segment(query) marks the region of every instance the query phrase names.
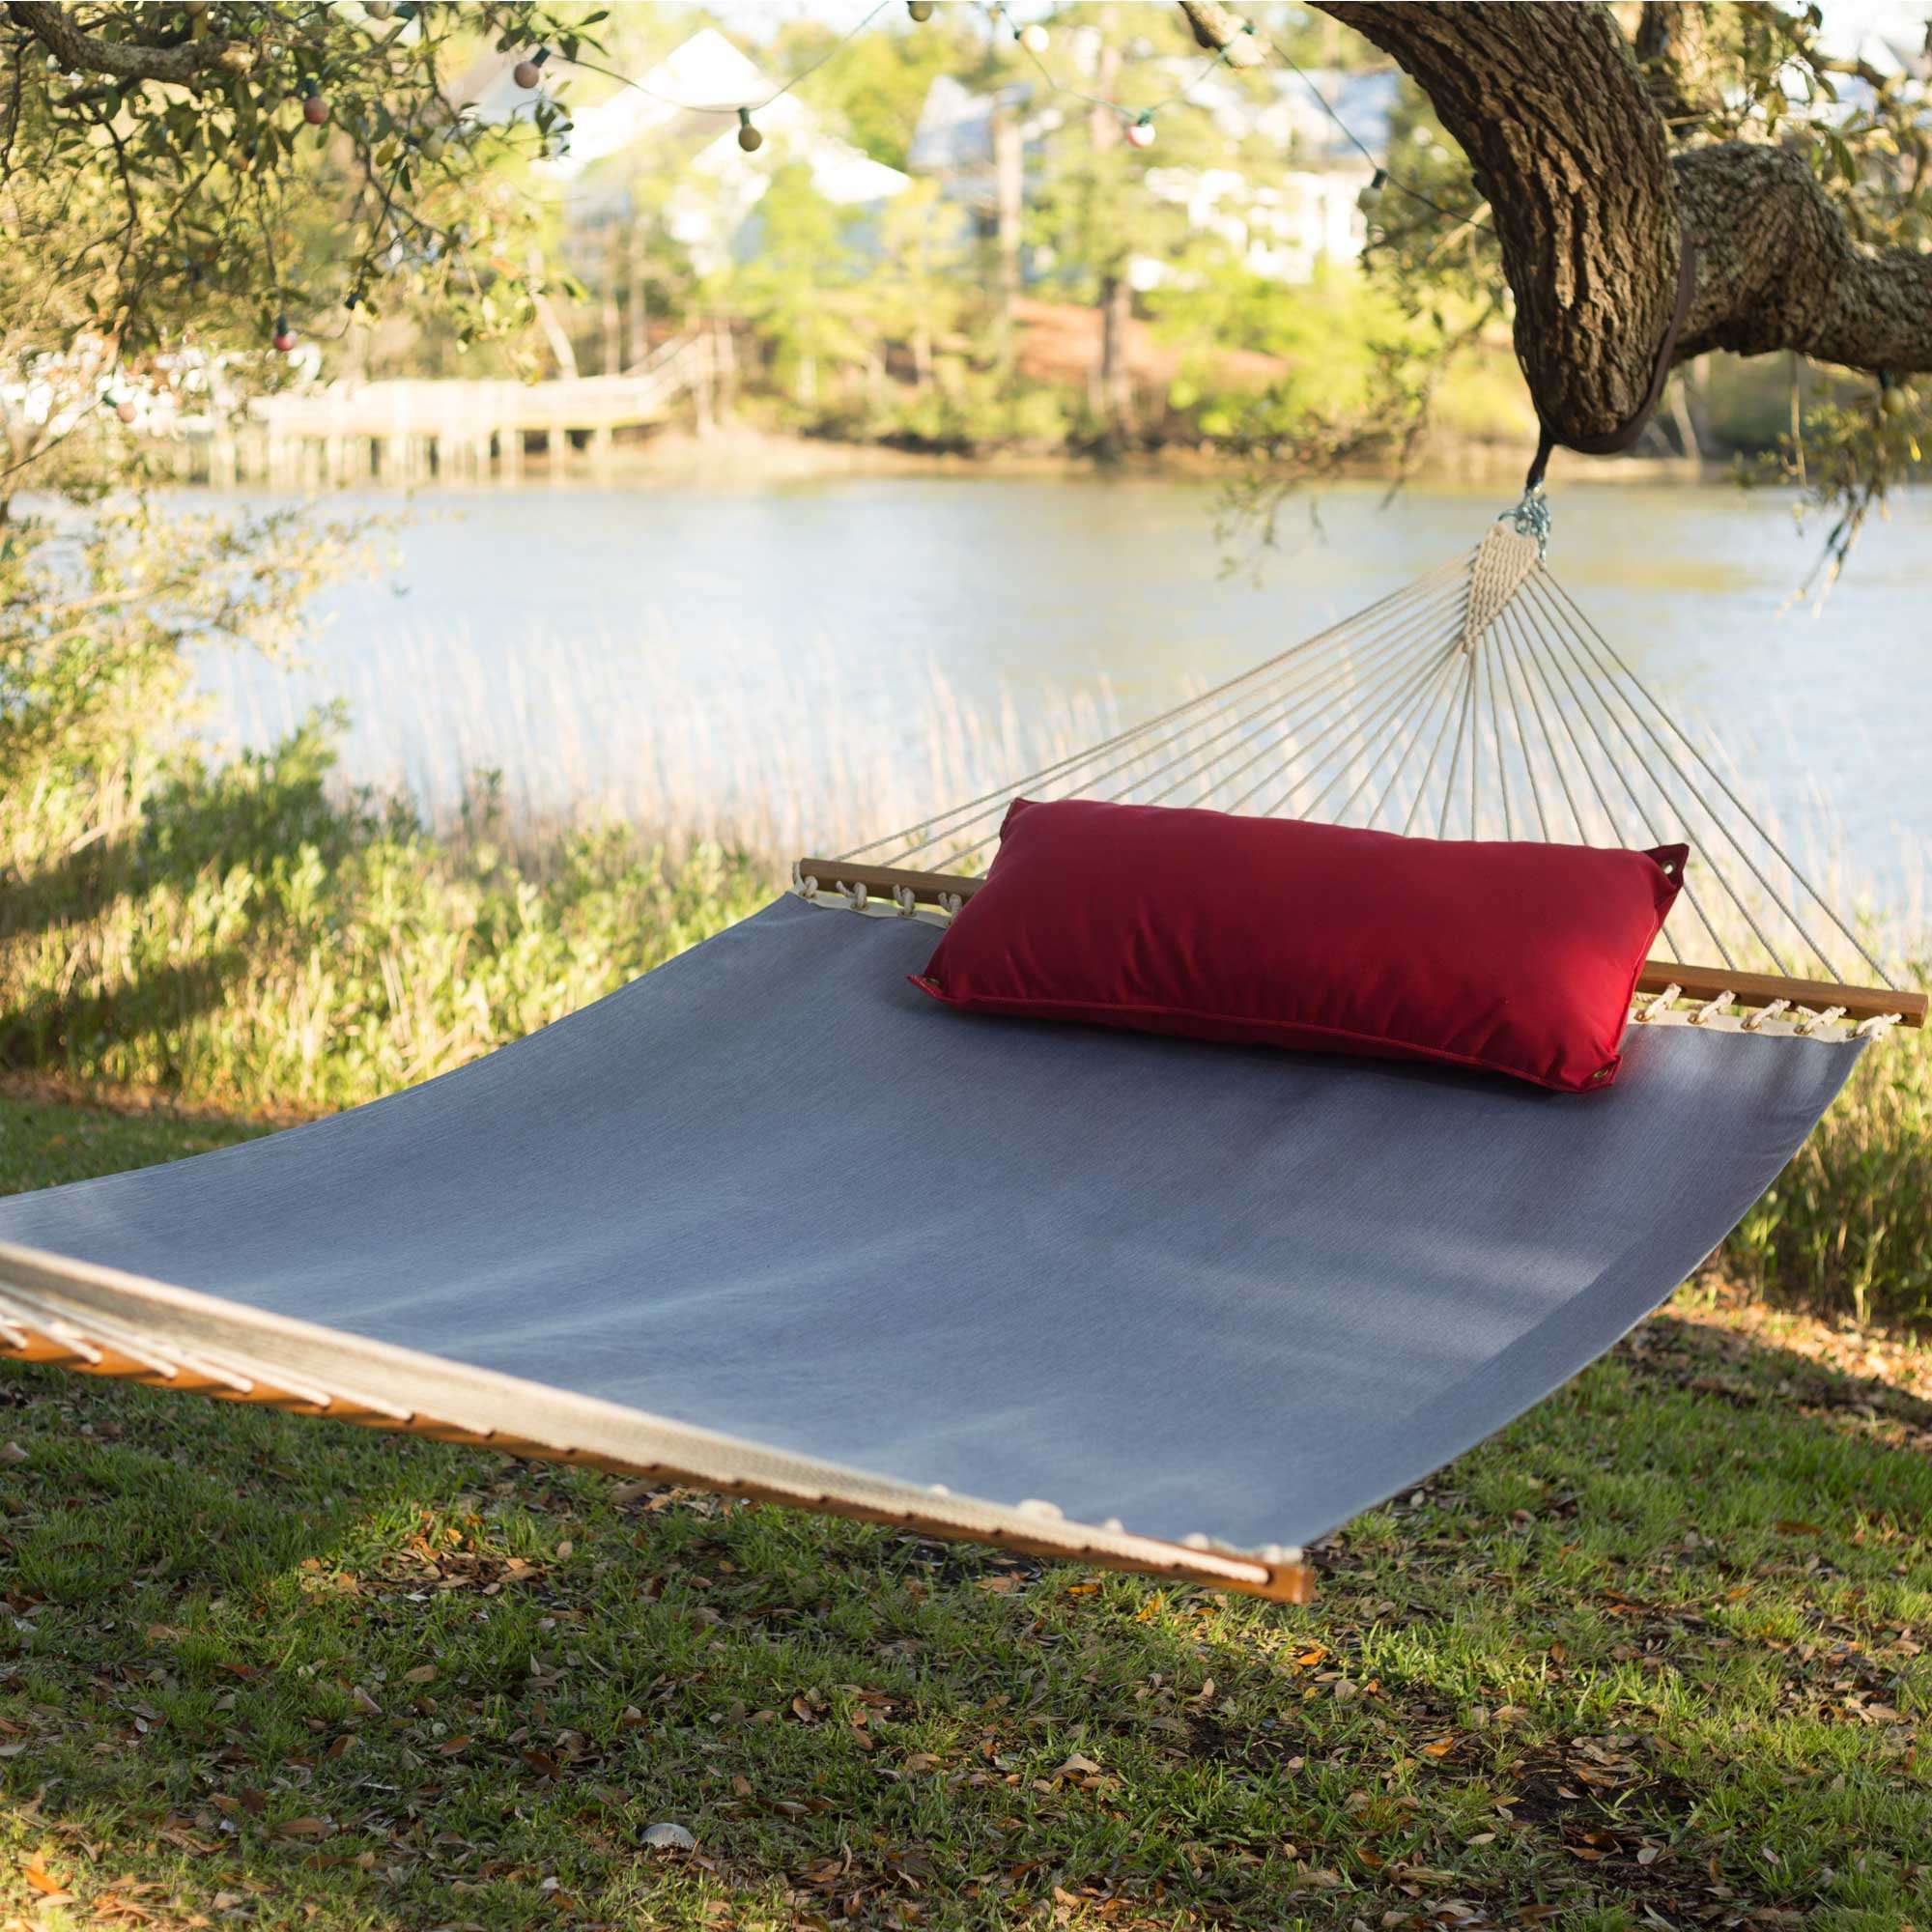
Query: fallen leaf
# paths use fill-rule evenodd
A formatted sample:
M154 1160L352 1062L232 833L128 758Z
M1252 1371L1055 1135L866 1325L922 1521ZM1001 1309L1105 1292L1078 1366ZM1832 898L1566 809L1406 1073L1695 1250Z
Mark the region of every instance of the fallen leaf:
M70 1897L64 1883L46 1871L41 1854L36 1853L33 1858L21 1866L22 1876L31 1887L44 1894L50 1900L58 1898L64 1900Z
M1435 1740L1422 1744L1418 1748L1423 1754L1438 1758L1446 1755L1455 1747L1456 1738L1452 1735L1445 1735Z
M317 1839L326 1837L331 1834L333 1828L326 1818L310 1815L284 1821L275 1828L278 1834L289 1837Z
M413 1684L426 1684L434 1681L437 1674L437 1668L434 1663L425 1663L414 1667L404 1673L401 1681Z

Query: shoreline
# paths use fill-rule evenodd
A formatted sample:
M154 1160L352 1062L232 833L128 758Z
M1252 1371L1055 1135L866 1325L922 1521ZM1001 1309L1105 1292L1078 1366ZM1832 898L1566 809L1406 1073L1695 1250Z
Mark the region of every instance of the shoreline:
M685 429L665 430L645 440L617 442L598 457L575 450L556 475L545 456L530 455L519 479L423 478L388 485L361 479L340 490L306 490L301 495L472 496L532 490L636 489L822 481L849 477L938 477L1086 481L1154 480L1184 482L1232 481L1249 474L1246 465L1205 448L1179 445L1126 453L1110 461L1060 450L998 449L980 453L914 450L874 442L840 441L738 424L700 435ZM1465 441L1446 445L1405 474L1378 465L1304 474L1293 487L1394 485L1516 490L1532 452L1528 443ZM1703 485L1729 480L1730 464L1673 457L1593 458L1559 449L1550 465L1551 485L1681 483ZM225 496L226 487L185 481L176 487Z

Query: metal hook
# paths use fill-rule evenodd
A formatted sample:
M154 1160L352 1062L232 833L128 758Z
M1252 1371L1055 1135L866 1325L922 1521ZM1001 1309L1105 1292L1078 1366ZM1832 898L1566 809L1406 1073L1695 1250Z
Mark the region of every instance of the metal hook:
M1508 522L1519 534L1531 537L1537 542L1539 560L1546 558L1552 520L1549 506L1540 481L1527 487L1518 504L1498 517L1497 522Z

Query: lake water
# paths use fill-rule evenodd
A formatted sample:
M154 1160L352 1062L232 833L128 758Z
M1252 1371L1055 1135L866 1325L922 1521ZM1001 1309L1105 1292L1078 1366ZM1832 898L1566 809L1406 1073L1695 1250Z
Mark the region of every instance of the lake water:
M259 742L319 698L344 697L353 710L344 761L352 777L409 784L437 811L450 809L466 769L499 768L513 805L539 813L588 806L684 825L745 823L790 848L881 833L1252 664L1467 548L1502 506L1493 494L1335 488L1284 512L1281 549L1253 576L1225 574L1210 483L885 475L744 487L549 490L422 497L405 511L394 575L328 592L327 633L297 671L222 659L205 670L229 733ZM1610 485L1558 491L1550 567L1667 704L1711 725L1735 757L1744 784L1813 855L1825 849L1904 914L1932 828L1932 498L1905 498L1863 537L1846 576L1817 613L1796 594L1823 541L1820 526L1798 531L1787 497L1713 488Z

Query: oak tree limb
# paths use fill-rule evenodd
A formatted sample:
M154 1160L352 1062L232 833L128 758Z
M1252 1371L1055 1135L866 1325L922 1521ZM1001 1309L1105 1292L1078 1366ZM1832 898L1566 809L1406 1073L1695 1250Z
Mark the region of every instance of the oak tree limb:
M1391 55L1427 95L1444 128L1467 154L1478 188L1492 205L1505 273L1516 298L1516 346L1540 416L1559 441L1591 441L1627 427L1643 404L1673 309L1682 242L1696 246L1697 283L1672 360L1720 348L1747 355L1785 349L1858 369L1900 373L1932 369L1932 256L1911 248L1869 249L1858 243L1800 153L1768 143L1729 142L1671 151L1668 128L1642 66L1605 5L1445 5L1442 0L1315 0L1319 7ZM1180 0L1197 39L1218 47L1245 30L1239 15L1210 0Z

